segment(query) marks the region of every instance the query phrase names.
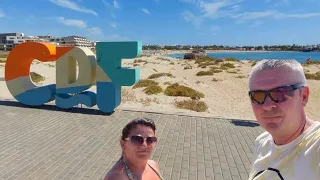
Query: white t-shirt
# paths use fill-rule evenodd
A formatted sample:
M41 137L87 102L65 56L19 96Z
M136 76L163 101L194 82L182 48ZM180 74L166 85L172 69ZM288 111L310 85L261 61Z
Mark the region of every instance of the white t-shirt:
M253 165L249 176L249 180L320 180L320 122L314 122L311 126L298 137L293 141L287 144L279 146L275 144L271 135L267 132L262 133L259 137L256 138L255 145L255 149L254 156L252 161Z

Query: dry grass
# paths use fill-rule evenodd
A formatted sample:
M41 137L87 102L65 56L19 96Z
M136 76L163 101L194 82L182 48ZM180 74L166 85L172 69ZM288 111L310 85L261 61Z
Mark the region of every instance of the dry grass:
M140 59L139 59L135 60L134 59L134 63L140 63L144 62L144 63L148 61Z
M172 83L168 82L164 82L164 85L172 85Z
M156 72L159 72L155 69L152 69Z
M235 74L239 74L238 73L237 71L227 71L227 73Z
M136 101L136 96L134 92L127 89L122 89L122 102L135 101Z
M169 59L162 57L157 57L157 60L167 61L171 62L170 59Z
M208 107L206 103L202 101L194 100L183 100L181 101L175 101L174 103L176 107L182 109L186 109L198 112L203 112L207 111Z
M147 80L149 79L145 80L141 80L133 86L133 89L138 88L151 86L155 85L159 85L157 84L159 83L153 80Z
M204 97L204 94L193 89L192 88L181 85L180 85L177 83L174 84L169 86L165 89L164 93L169 96L176 96L193 97L198 96L202 98Z
M244 79L242 78L246 78L248 77L244 75L240 75L235 77L235 78Z
M320 71L316 73L311 74L313 73L305 73L306 79L315 80L320 80Z
M142 98L138 101L141 103L145 106L148 106L152 104L150 103L153 103L160 104L159 100L156 98L152 98L146 97L148 98L143 99L145 98Z
M170 73L155 73L157 74L153 74L148 77L148 79L153 79L158 78L163 76L172 77L174 76Z
M200 71L195 75L198 76L210 76L214 74L213 71Z
M6 61L6 59L0 59L0 63L5 63Z
M152 85L147 87L144 89L144 91L147 95L158 94L163 92L163 90L160 86L156 85Z
M320 61L318 60L316 61L308 61L300 64L304 65L302 66L315 65L320 65Z
M170 65L174 65L174 62L170 62Z
M220 68L225 70L233 68L235 68L235 65L231 63L225 63L221 65Z
M34 72L30 72L31 80L36 83L39 83L45 80L45 77L44 77L39 74Z
M213 77L212 81L215 82L224 81L222 79L214 78Z
M8 53L0 53L0 58L7 58L8 57Z
M240 61L233 57L229 57L224 59L226 61L238 62Z

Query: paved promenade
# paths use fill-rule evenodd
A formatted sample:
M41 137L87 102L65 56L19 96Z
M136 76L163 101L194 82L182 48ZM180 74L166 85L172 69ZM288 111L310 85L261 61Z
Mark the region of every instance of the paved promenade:
M152 118L156 122L159 141L154 152L152 159L158 162L165 180L247 180L251 161L253 143L256 136L263 132L260 126L254 122L238 120L231 120L212 118L203 118L187 116L125 111L117 111L110 115L101 114L99 110L91 109L83 109L61 110L52 105L33 108L25 107L16 102L0 101L0 179L17 179L25 180L32 179L45 180L62 179L66 180L75 179L87 179L94 180L103 179L105 174L120 157L120 151L119 140L123 126L131 119L141 116Z

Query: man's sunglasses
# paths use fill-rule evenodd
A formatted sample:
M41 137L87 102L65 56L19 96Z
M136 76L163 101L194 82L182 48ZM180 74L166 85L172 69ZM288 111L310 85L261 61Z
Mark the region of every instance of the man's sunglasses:
M157 137L150 137L144 138L138 135L134 135L125 139L126 140L130 140L132 144L133 143L135 145L142 145L146 140L147 145L149 145L153 144L157 142Z
M305 86L301 84L295 84L293 85L289 85L275 88L268 91L259 90L249 91L249 95L253 103L261 104L265 104L264 103L266 99L268 95L269 96L271 100L277 103L279 103L283 102L287 100L287 97L293 97L294 93L295 90Z

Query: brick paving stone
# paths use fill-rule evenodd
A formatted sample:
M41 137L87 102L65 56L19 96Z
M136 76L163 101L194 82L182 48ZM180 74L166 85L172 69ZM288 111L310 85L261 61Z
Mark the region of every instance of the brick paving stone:
M119 143L122 129L127 122L136 117L148 117L155 120L157 128L158 143L151 158L158 162L162 174L166 180L217 180L221 179L242 180L248 180L254 140L264 130L253 121L232 120L217 118L187 116L118 110L110 115L105 115L95 108L88 109L75 107L69 110L61 110L52 105L33 108L23 106L15 102L0 101L0 179L37 179L41 180L50 179L62 179L66 180L77 179L103 180L105 175L120 158L121 150Z

